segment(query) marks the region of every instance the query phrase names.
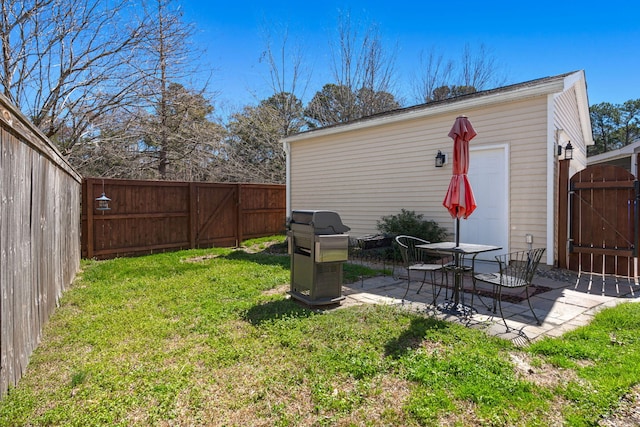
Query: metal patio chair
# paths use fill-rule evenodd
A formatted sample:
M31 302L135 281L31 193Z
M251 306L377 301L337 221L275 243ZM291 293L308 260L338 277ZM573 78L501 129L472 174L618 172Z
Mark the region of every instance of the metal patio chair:
M395 239L401 253L403 265L407 272L407 288L403 297L403 301L408 293L413 275L417 273L422 275L421 284L417 292L418 294L427 280L427 275L430 275L430 283L432 284L433 304L435 304L443 286L447 289L447 287L444 283L446 276L444 268L449 260L449 257L444 256L438 257L437 254L421 250L415 246L429 243L428 241L415 237L404 235L399 235ZM441 273L440 287L436 281L436 273ZM437 286L439 288L436 293Z
M502 309L502 293L503 289L525 288L526 299L530 309L539 326L541 323L532 307L529 295L529 287L532 283L537 267L546 248L539 248L528 251L519 251L497 256L495 257L499 264L499 272L495 273L484 273L474 274L473 278L474 288L477 281L486 283L493 286L493 313L496 313L496 304L499 309L501 317L507 329L510 329L507 324Z

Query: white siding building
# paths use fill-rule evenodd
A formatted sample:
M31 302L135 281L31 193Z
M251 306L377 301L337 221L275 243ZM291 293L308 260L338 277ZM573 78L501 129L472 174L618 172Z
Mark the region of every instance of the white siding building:
M565 146L569 140L574 148L572 173L586 167L586 146L593 144L584 71L578 71L436 102L397 110L338 125L301 133L284 139L283 145L287 155L287 211L302 209L324 209L337 211L354 236L376 233L376 223L383 216L399 213L401 209L414 210L454 232L454 221L442 204L452 173L451 162L440 168L435 168L435 156L439 150L450 155L454 142L447 136L457 116L467 115L478 135L470 142L470 162L469 177L479 208L466 220L461 220L460 237L463 242L494 244L503 247L503 252L526 249L525 235L533 235L535 247L547 247L546 264L554 264L557 215L557 185L558 145Z

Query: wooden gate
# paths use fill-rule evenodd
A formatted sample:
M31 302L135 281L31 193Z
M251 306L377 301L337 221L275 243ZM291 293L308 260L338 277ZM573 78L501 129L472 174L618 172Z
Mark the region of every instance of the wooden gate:
M632 277L637 277L636 263L638 240L638 182L635 177L625 169L609 165L593 165L574 175L570 181L569 204L569 268L576 271Z

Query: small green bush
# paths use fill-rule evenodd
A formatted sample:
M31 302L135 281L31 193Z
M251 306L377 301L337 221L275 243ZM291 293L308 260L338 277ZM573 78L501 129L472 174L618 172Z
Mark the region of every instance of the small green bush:
M448 235L448 231L433 220L425 220L423 214L418 214L414 211L402 209L399 214L383 216L377 223L377 229L382 233L393 236L402 235L407 235L417 237L432 242L437 242L444 241Z

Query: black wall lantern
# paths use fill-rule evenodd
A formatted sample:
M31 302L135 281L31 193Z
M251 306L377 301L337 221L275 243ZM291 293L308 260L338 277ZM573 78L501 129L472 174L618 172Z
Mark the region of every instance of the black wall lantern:
M443 167L446 162L446 155L441 152L439 149L438 152L436 156L435 157L435 167Z
M564 148L564 153L565 151L564 158L566 160L572 160L573 158L573 147L570 141L568 141L568 142ZM558 153L557 151L558 156L562 155L563 148L559 143L558 146Z
M572 160L573 158L573 147L570 141L569 141L565 147L565 160Z

